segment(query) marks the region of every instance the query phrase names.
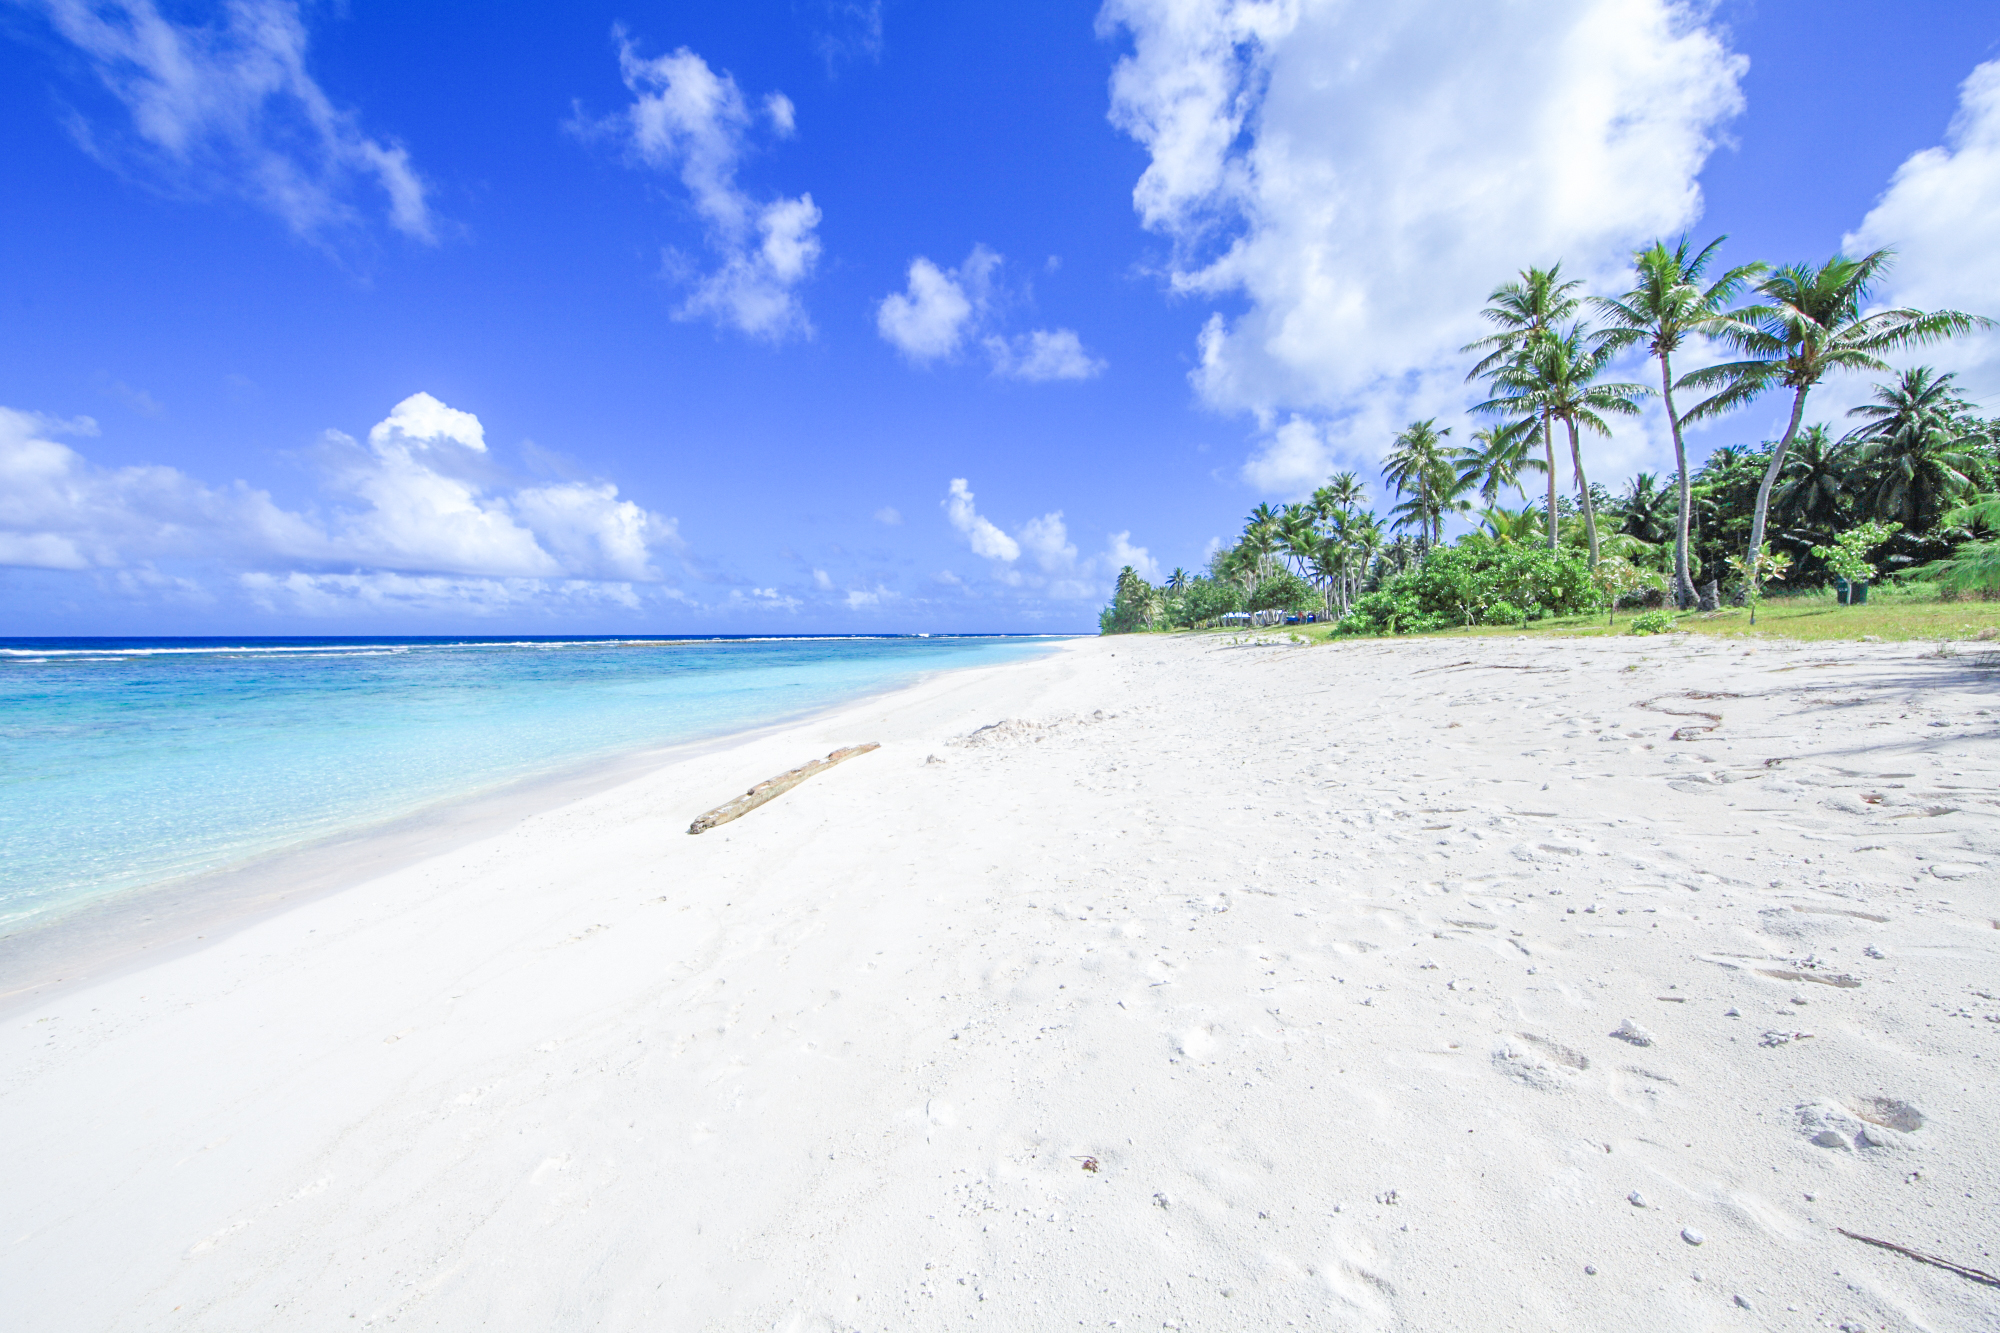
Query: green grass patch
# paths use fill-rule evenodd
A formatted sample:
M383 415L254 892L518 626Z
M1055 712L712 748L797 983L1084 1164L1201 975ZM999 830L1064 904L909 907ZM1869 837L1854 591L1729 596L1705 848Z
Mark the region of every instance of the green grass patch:
M1802 641L1854 641L1870 637L1886 641L1959 641L1977 638L1984 631L2000 636L2000 600L1941 600L1934 587L1881 585L1870 589L1870 600L1862 606L1841 606L1831 590L1817 590L1767 597L1759 607L1754 628L1747 608L1727 608L1711 613L1673 613L1674 630L1732 638L1763 638ZM1627 633L1640 608L1621 609L1615 626L1607 625L1605 615L1552 617L1521 626L1495 626L1433 631L1423 637L1514 636L1522 635L1597 636ZM1292 627L1318 642L1331 638L1331 626Z

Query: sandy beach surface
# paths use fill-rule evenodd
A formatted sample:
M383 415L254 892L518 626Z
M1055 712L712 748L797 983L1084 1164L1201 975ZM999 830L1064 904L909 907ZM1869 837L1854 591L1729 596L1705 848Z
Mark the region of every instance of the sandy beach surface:
M2000 1264L2000 672L1974 650L1937 658L1924 645L1741 645L1681 638L1368 642L1299 649L1156 637L1077 641L1036 662L963 671L655 771L5 1018L0 1105L0 1325L11 1330L553 1330L1258 1329L1997 1329L2000 1286L1841 1234L1843 1229L1991 1274ZM732 825L691 838L693 815L837 745L883 743Z

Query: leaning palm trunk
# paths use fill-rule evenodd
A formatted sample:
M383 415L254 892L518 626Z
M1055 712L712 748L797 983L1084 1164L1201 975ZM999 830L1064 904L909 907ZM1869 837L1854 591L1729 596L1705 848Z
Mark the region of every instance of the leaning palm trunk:
M1593 505L1581 457L1579 436L1574 418L1565 418L1567 427L1579 497L1585 520L1590 568L1594 570L1599 562L1600 550Z
M1557 480L1556 463L1553 446L1553 417L1545 412L1543 422L1543 437L1546 453L1548 541L1549 548L1552 553L1559 551L1559 539L1557 505Z
M1804 404L1810 391L1810 385L1802 385L1796 390L1794 404L1786 432L1775 448L1773 455L1760 484L1756 499L1748 551L1746 556L1754 585L1757 557L1763 548L1768 508L1772 493L1800 424ZM1749 590L1754 600L1757 589L1753 585Z
M1672 379L1669 354L1662 350L1659 356L1662 372L1662 394L1676 456L1678 475L1678 502L1675 559L1675 603L1683 610L1694 604L1696 597L1691 576L1689 553L1691 517L1691 483L1681 425L1672 396Z

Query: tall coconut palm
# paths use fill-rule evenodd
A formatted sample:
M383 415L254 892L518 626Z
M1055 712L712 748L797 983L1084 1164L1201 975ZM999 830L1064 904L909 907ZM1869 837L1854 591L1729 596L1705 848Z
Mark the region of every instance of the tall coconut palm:
M1350 511L1365 499L1365 486L1354 471L1344 471L1333 474L1327 482L1313 493L1312 504L1321 520L1331 520L1336 514Z
M1343 534L1348 545L1354 553L1354 561L1349 570L1350 599L1361 591L1371 567L1386 544L1386 537L1377 515L1371 510L1358 510L1347 515L1343 522Z
M1282 513L1267 502L1258 504L1246 518L1244 535L1240 544L1255 561L1255 581L1261 581L1270 575L1270 559L1279 549L1279 533L1282 521Z
M1295 561L1301 574L1309 573L1320 543L1321 536L1316 523L1317 515L1308 504L1292 504L1283 507L1277 531L1278 549L1290 561Z
M1742 312L1717 331L1745 357L1685 375L1675 386L1714 389L1683 420L1712 417L1749 402L1776 386L1790 389L1794 397L1788 425L1773 454L1757 493L1745 566L1754 570L1763 545L1771 495L1800 426L1808 395L1827 375L1844 370L1888 371L1881 353L1931 343L1993 324L1989 319L1952 310L1926 312L1902 307L1866 312L1868 294L1894 257L1886 247L1854 260L1838 254L1819 266L1791 265L1772 271L1756 288L1761 304Z
M1563 422L1567 430L1580 506L1584 517L1590 565L1594 568L1601 556L1594 505L1582 459L1579 434L1582 429L1608 438L1611 430L1602 417L1606 414L1631 416L1639 414L1638 400L1652 391L1645 385L1620 382L1605 383L1598 380L1618 349L1591 337L1580 324L1560 334L1542 337L1525 346L1522 356L1498 369L1492 378L1501 395L1475 406L1474 411L1504 414L1517 420L1534 417Z
M1337 593L1341 614L1346 610L1345 583L1346 576L1354 553L1338 533L1321 536L1313 552L1310 571L1322 589L1324 603L1331 609L1334 605Z
M1384 476L1400 495L1409 497L1392 511L1402 517L1402 526L1415 527L1433 546L1441 541L1444 514L1464 505L1459 499L1470 485L1459 478L1452 453L1444 443L1452 428L1437 429L1433 418L1412 423L1396 436L1394 449L1385 461Z
M1696 597L1689 569L1689 533L1691 518L1691 482L1682 428L1673 397L1672 357L1688 337L1716 334L1738 317L1730 308L1749 280L1767 270L1762 263L1739 264L1704 284L1705 275L1725 237L1719 237L1695 253L1685 234L1671 251L1662 240L1634 255L1637 285L1621 298L1591 297L1591 302L1610 323L1600 335L1608 345L1621 348L1643 342L1660 367L1662 397L1676 455L1678 490L1675 554L1676 599L1682 607L1692 605Z
M1460 350L1487 352L1468 374L1467 381L1495 374L1503 366L1521 359L1531 343L1551 333L1577 310L1580 301L1571 294L1582 281L1560 279L1561 262L1545 270L1532 267L1522 270L1517 281L1503 284L1492 290L1481 315L1499 331ZM1548 543L1552 552L1558 545L1553 417L1544 412L1536 416L1546 459Z
M1169 591L1180 593L1185 591L1190 581L1190 577L1184 568L1176 567L1167 578L1164 585Z
M1547 472L1548 464L1533 455L1535 422L1530 418L1476 431L1469 437L1477 443L1459 447L1453 454L1461 482L1475 490L1488 508L1496 505L1502 488L1516 488L1526 499L1526 491L1521 482L1522 472Z

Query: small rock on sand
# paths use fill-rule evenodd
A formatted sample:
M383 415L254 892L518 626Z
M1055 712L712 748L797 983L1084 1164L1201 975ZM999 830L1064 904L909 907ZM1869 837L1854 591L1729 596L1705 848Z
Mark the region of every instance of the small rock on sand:
M1701 1246L1705 1241L1705 1236L1700 1232L1691 1228L1683 1228L1680 1234L1682 1239L1688 1244L1694 1246Z
M1655 1038L1651 1033L1627 1017L1610 1035L1636 1046L1649 1047L1654 1044Z

